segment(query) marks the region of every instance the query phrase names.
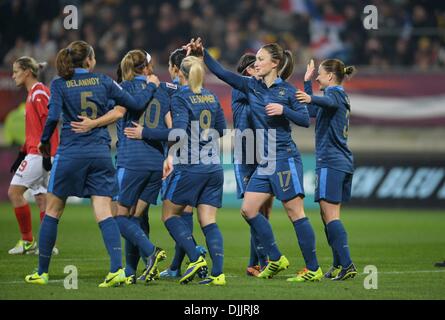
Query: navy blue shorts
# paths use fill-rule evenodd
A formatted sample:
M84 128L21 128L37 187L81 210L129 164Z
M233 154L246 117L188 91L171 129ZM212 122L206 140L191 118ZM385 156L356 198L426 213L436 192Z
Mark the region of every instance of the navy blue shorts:
M222 206L222 199L224 179L224 175L222 170L209 173L196 173L192 172L175 170L169 178L165 190L164 199L168 199L175 204L182 205L189 205L193 207L196 207L201 204L210 205L219 208Z
M152 173L150 180L142 192L142 193L139 198L139 199L151 204L155 205L157 204L157 200L162 186L162 171L152 171L153 175Z
M116 201L123 206L130 207L137 204L138 199L142 196L147 187L150 185L149 189L145 195L145 199L141 200L152 203L155 191L156 193L154 203L156 203L156 199L161 185L162 172L158 171L151 171L147 170L145 171L126 169L128 168L118 168L117 172L117 176L119 191ZM159 189L152 188L155 183L159 185Z
M237 197L238 199L242 199L243 197L249 181L251 177L256 169L257 165L239 164L234 164L234 170L236 179L237 191Z
M246 192L252 192L267 193L275 195L278 200L287 201L299 196L304 197L303 178L303 168L301 159L291 157L287 159L277 160L275 171L269 175L261 175L259 172L260 167L258 166L251 178L247 186Z
M330 168L320 168L316 170L316 179L315 194L314 196L315 202L319 202L320 200L324 200L331 203L340 203L349 201L351 194L352 178L354 176L350 173L345 172Z
M69 196L75 196L83 198L88 198L91 196L105 196L109 197L113 196L115 169L112 162L111 157L105 158L71 158L65 155L57 154L54 159L53 167L52 168L48 188L48 192L52 193L60 198L65 198Z

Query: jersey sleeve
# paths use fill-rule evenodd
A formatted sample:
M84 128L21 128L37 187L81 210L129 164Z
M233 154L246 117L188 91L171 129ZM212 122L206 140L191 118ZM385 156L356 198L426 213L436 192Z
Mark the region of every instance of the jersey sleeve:
M153 83L149 83L145 89L138 92L133 95L131 95L116 82L110 78L108 78L109 80L105 82L108 90L108 98L114 100L117 104L136 111L141 111L145 109L146 105L152 98L156 89L156 85Z
M48 115L42 135L41 140L42 143L48 143L57 126L62 110L63 102L62 95L62 91L58 82L54 80L51 84L51 96L49 100L48 109L49 107Z
M223 136L224 132L224 131L227 127L226 122L224 115L223 110L219 102L218 103L218 107L216 113L215 126L215 130L217 130L220 136Z
M333 109L337 109L340 107L341 103L341 99L337 96L338 94L335 90L331 90L327 89L324 96L318 96L312 95L311 98L312 99L311 103L323 108Z
M237 105L244 105L248 104L248 100L245 94L239 91L240 90L233 89L232 92L232 108Z
M294 123L299 126L305 127L309 127L310 124L309 115L306 105L302 104L296 99L295 94L295 90L293 90L289 97L289 106L283 106L283 113L286 118Z
M249 83L251 80L251 78L242 76L235 73L227 70L222 67L217 61L213 59L209 53L204 49L204 62L212 73L213 73L220 79L228 84L234 88L243 92L247 94L249 87Z
M33 107L39 119L42 124L42 126L44 125L43 120L47 117L48 113L48 108L49 98L46 92L42 90L38 90L32 95L31 99Z
M315 118L318 112L318 107L315 105L311 103L312 104L307 104L307 108L309 113L309 115L311 118ZM312 96L313 94L312 83L309 79L309 81L304 81L304 89L305 93Z

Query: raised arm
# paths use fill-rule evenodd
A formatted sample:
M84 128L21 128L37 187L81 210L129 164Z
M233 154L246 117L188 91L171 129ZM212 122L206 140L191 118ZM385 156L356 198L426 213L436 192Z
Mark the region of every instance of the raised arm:
M215 60L210 55L207 50L204 50L204 62L212 73L214 73L217 77L231 86L236 89L246 93L248 92L248 85L252 78L242 76L228 70L224 68Z

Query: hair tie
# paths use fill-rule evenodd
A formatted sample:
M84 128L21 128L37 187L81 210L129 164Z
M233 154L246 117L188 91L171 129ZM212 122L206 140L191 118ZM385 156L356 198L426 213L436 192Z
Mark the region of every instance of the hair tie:
M343 72L345 75L347 71L347 67L346 66L343 70Z
M69 46L67 49L67 53L70 54L72 53L72 50Z

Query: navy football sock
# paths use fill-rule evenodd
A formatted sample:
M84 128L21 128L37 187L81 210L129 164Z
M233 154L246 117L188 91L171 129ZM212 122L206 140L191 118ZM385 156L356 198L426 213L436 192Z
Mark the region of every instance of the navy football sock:
M142 214L138 219L141 228L144 232L146 235L148 239L149 237L150 229L149 220L148 207L147 207ZM137 217L133 216L134 218L138 218Z
M110 257L110 272L115 272L122 267L122 254L120 234L119 229L117 225L115 220L111 217L110 217L98 223L101 230L103 239L109 255Z
M221 233L216 223L212 223L202 228L204 234L206 239L206 243L212 260L212 267L211 276L218 276L223 273L224 250L223 243L223 238Z
M294 227L297 237L301 252L304 258L305 262L307 268L312 271L316 271L319 267L316 255L315 236L313 229L307 217L304 217L293 222Z
M250 227L250 254L249 265L247 266L254 266L259 264L257 251L256 248L257 247L256 243L254 239L254 231L253 227Z
M324 230L328 243L331 248L333 257L333 265L334 267L338 267L340 266L340 262L338 254L334 248L332 244L332 241L330 236L329 235L326 225L323 220L324 226Z
M144 219L145 211L142 216L139 217L133 216L130 217L129 220L139 226L146 235L149 240L149 233L148 235L149 230L148 219L148 214ZM145 266L147 265L147 256L144 255L143 251L136 246L136 247L138 251L137 255L135 255L135 260L137 257L137 262L134 264L137 266L140 258L143 261ZM132 244L131 244L131 245L135 246ZM134 269L137 270L137 269L138 268Z
M124 238L128 240L134 245L138 247L141 252L143 256L149 257L155 251L155 247L150 241L145 234L139 225L135 223L125 216L116 216L115 220L119 228L121 234Z
M133 245L131 242L125 239L125 258L126 260L125 273L127 277L131 275L135 275L140 256L138 247Z
M340 263L343 268L349 267L352 262L349 249L347 235L345 228L340 220L334 220L326 225L328 232L330 239L331 237L332 244L339 256Z
M261 245L265 248L265 252L269 255L270 260L275 261L279 260L281 256L281 253L277 246L270 223L262 214L256 214L258 215L251 219L246 219L250 226L252 226L257 234Z
M175 254L171 264L170 267L171 270L176 270L180 269L181 264L185 256L185 252L182 248L182 247L177 244L175 246ZM193 212L186 212L184 211L181 216L181 220L182 218L186 223L189 228L190 228L191 232L193 232Z
M200 257L196 249L196 243L193 237L190 229L182 218L178 216L173 216L164 222L166 227L170 234L179 246L185 251L189 258L191 262L195 262Z
M39 240L39 259L38 274L40 275L43 273L48 273L49 265L53 248L55 244L57 233L58 224L59 220L50 216L45 215L41 223L40 229Z

